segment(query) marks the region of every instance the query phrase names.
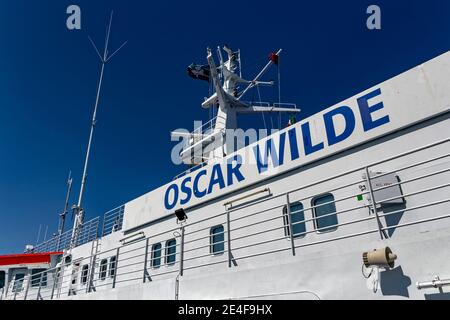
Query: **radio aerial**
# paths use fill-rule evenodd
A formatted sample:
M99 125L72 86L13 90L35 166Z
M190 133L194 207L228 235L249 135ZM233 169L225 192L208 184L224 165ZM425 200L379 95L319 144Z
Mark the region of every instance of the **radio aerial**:
M127 40L110 55L108 50L113 16L113 11L111 11L109 23L106 30L105 44L102 56L93 40L88 35L88 38L99 58L101 63L101 68L95 103L89 137L85 160L84 167L79 196L78 203L72 206L73 213L75 218L72 234L70 248L73 248L76 244L78 236L84 221L84 210L82 207L82 202L84 194L87 176L87 172L94 131L95 126L97 122L96 115L97 113L99 100L102 84L105 66L127 43Z

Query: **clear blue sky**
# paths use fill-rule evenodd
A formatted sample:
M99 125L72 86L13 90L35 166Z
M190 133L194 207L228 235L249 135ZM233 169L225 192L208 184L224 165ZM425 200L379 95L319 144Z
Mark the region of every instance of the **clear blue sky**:
M145 193L167 182L183 169L172 164L170 160L171 143L169 132L177 128L191 128L194 120L208 120L208 114L199 105L208 92L208 83L190 79L186 74L186 66L193 62L205 63L205 48L225 44L242 49L243 63L249 65L243 74L250 79L264 63L268 53L279 48L284 48L281 67L283 100L297 103L303 110L302 117L308 116L448 50L450 43L450 0L413 1L409 0L385 1L242 1L230 2L202 1L127 1L3 0L0 4L0 203L0 253L22 252L26 243L35 243L39 224L49 225L49 233L57 230L58 216L64 204L66 176L71 168L75 181L71 203L75 203L78 192L99 71L99 62L87 39L88 33L101 44L110 9L115 11L111 47L116 47L125 39L129 44L107 67L100 105L84 205L89 219ZM382 8L382 31L369 31L366 27L366 7L376 3ZM69 31L66 27L66 7L71 4L80 5L82 12L82 31ZM258 117L253 123L262 127L262 118Z

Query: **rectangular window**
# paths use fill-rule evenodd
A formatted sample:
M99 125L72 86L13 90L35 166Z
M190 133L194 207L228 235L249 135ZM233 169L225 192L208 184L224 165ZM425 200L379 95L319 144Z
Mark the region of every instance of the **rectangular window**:
M116 271L116 264L117 258L116 256L112 256L110 259L109 268L109 276L110 278L114 278Z
M0 271L0 289L2 289L5 285L5 271Z
M21 291L23 287L23 283L25 275L24 273L19 273L15 275L15 278L13 286L13 292L19 292Z
M337 217L335 204L334 200L334 196L331 194L327 194L318 197L313 200L314 212L315 218L315 223L317 231L322 232L332 231L337 229L338 220Z
M43 288L47 286L47 273L43 271L46 271L46 269L34 269L32 270L31 285L33 287L38 287L42 284Z
M293 233L293 238L298 238L304 236L306 231L306 228L303 204L300 202L294 202L290 204L291 221ZM285 232L286 236L290 236L289 223L287 213L287 205L283 209L284 219L285 227L286 225Z
M153 268L157 268L160 267L161 263L161 253L162 247L161 243L157 243L152 246L151 261L151 265Z
M101 280L105 280L106 279L107 271L107 259L102 259L100 263L100 271L99 276Z
M83 285L87 283L89 269L89 265L83 265L82 269L81 278L81 282Z
M176 257L176 241L175 239L171 239L166 242L166 258L165 260L166 264L171 265L172 265L175 263Z
M212 254L220 254L224 252L224 227L221 225L213 227L212 227L210 231L210 241L211 245L210 250Z

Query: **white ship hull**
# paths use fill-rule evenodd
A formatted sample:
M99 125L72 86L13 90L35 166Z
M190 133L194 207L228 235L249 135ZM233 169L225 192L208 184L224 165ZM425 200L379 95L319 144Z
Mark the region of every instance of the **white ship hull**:
M176 299L235 299L239 298L298 299L450 299L450 291L444 287L442 293L436 288L417 290L416 282L429 281L438 275L441 279L450 278L450 207L448 202L433 206L425 204L450 199L450 187L420 193L407 198L405 209L427 205L398 215L390 225L382 218L383 226L401 225L394 229L389 239L380 240L375 219L350 224L328 233L310 233L301 239L295 239L296 252L293 257L289 237L262 245L267 240L284 237L284 230L268 231L232 244L237 247L247 244L261 243L261 245L233 251L234 257L261 255L237 260L237 266L228 267L226 252L221 256L209 256L184 263L185 270L177 285L178 266L163 266L158 270L148 270L153 281L144 283L141 279L116 284L116 289L111 289L112 279L95 282L100 285L109 283L94 293L66 297L62 299ZM324 161L305 171L293 173L264 185L269 185L274 194L286 192L286 186L296 186L298 181L324 181L297 194L302 198L309 194L315 195L339 186L354 182L361 178L362 169L329 182L327 178L367 164L367 159L388 158L447 138L450 125L450 114L446 114L401 132ZM370 280L365 279L361 273L363 252L387 246L391 247L398 256L396 268L380 272L380 281L375 293ZM450 140L437 146L376 166L381 169L388 170L405 167L411 164L449 154ZM404 195L450 183L450 172L445 172L402 186ZM449 157L405 170L401 173L402 181L450 168ZM190 225L213 215L209 212L220 212L226 199L221 200L205 206L189 216ZM233 232L235 238L279 227L281 223L276 220ZM139 258L129 259L127 264L138 263L135 267L126 268L130 278L142 275L144 248L134 251L133 255L141 254ZM368 207L341 214L340 224L370 217ZM232 213L231 220L284 202L284 198L279 201L267 201L251 210L247 208ZM155 234L178 227L172 219L144 229L145 234ZM225 222L226 218L222 216L186 229L185 233ZM262 217L248 218L247 224L257 223L281 215L279 208L268 212ZM102 240L102 249L116 246L116 240L124 235L113 234L108 241ZM358 205L354 197L336 205L338 211ZM74 256L90 255L90 244L74 249ZM195 247L209 246L209 239L195 243ZM350 193L335 191L335 199L342 198ZM128 251L146 244L142 241L123 250ZM164 234L152 241L157 242L166 240L171 235ZM223 261L223 263L191 269L189 267ZM198 233L184 238L186 242L202 236ZM307 225L306 230L315 230L311 221ZM235 229L246 224L235 222ZM158 276L158 274L171 271L175 273ZM306 219L313 217L310 213L305 213ZM131 253L122 255L125 260ZM288 250L270 253L284 248ZM309 204L312 197L304 201ZM114 255L114 251L103 256ZM394 206L392 212L400 209ZM193 256L204 250L199 249Z
M441 56L382 85L381 98L393 124L388 130L372 132L365 137L357 134L333 148L325 144L323 153L309 161L303 153L298 162L286 160L285 164L267 174L256 174L241 184L215 191L201 199L194 199L186 205L187 221L180 225L171 210L164 209L163 187L124 205L124 228L74 248L64 256L71 255L71 262L61 268L57 282L56 269L48 271L49 280L46 287L27 295L27 299L313 299L450 299L450 287L444 283L450 276L450 52ZM363 266L362 253L389 246L397 256L394 267ZM331 229L321 233L317 224L326 221L318 219L316 200L325 195L332 196L335 209L327 215L336 217L337 224L326 225ZM286 209L301 201L303 217L297 223L298 229L288 229L293 222L287 219ZM216 247L211 233L214 226L223 227L223 241ZM170 238L176 241L175 260L170 249ZM161 255L155 254L155 244L161 244ZM437 277L443 284L426 285ZM320 136L317 127L312 126L316 138ZM15 299L25 298L22 292L15 295ZM382 118L382 113L373 113L374 118ZM409 105L395 105L395 101L402 101ZM291 236L290 230L302 230ZM370 172L371 183L366 182ZM309 123L317 124L314 117Z

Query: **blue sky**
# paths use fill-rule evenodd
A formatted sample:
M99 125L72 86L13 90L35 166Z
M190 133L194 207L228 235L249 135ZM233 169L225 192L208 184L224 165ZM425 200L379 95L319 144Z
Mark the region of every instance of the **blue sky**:
M208 83L190 79L186 74L186 68L191 62L205 63L205 48L224 44L241 49L244 66L244 77L252 78L265 61L268 53L283 47L281 69L282 81L282 100L297 103L302 109L301 117L306 117L448 50L450 43L450 2L446 0L416 1L267 1L218 2L214 1L102 1L1 0L0 5L0 202L0 253L22 252L26 243L35 244L39 225L49 225L49 234L57 230L58 216L64 204L66 176L71 169L75 180L71 203L75 203L78 194L99 70L99 62L87 39L88 33L101 45L110 9L115 11L111 44L113 48L128 40L128 46L107 65L101 99L84 204L88 220L166 183L184 168L173 165L170 159L171 144L169 131L179 128L192 128L194 120L208 120L209 115L199 105L208 92ZM74 3L81 7L82 30L70 32L66 27L66 7ZM366 28L366 8L371 4L380 5L382 12L382 30L371 31ZM243 120L246 125L263 126L262 117ZM263 93L263 100L274 96L271 90ZM274 69L267 77L276 76Z

